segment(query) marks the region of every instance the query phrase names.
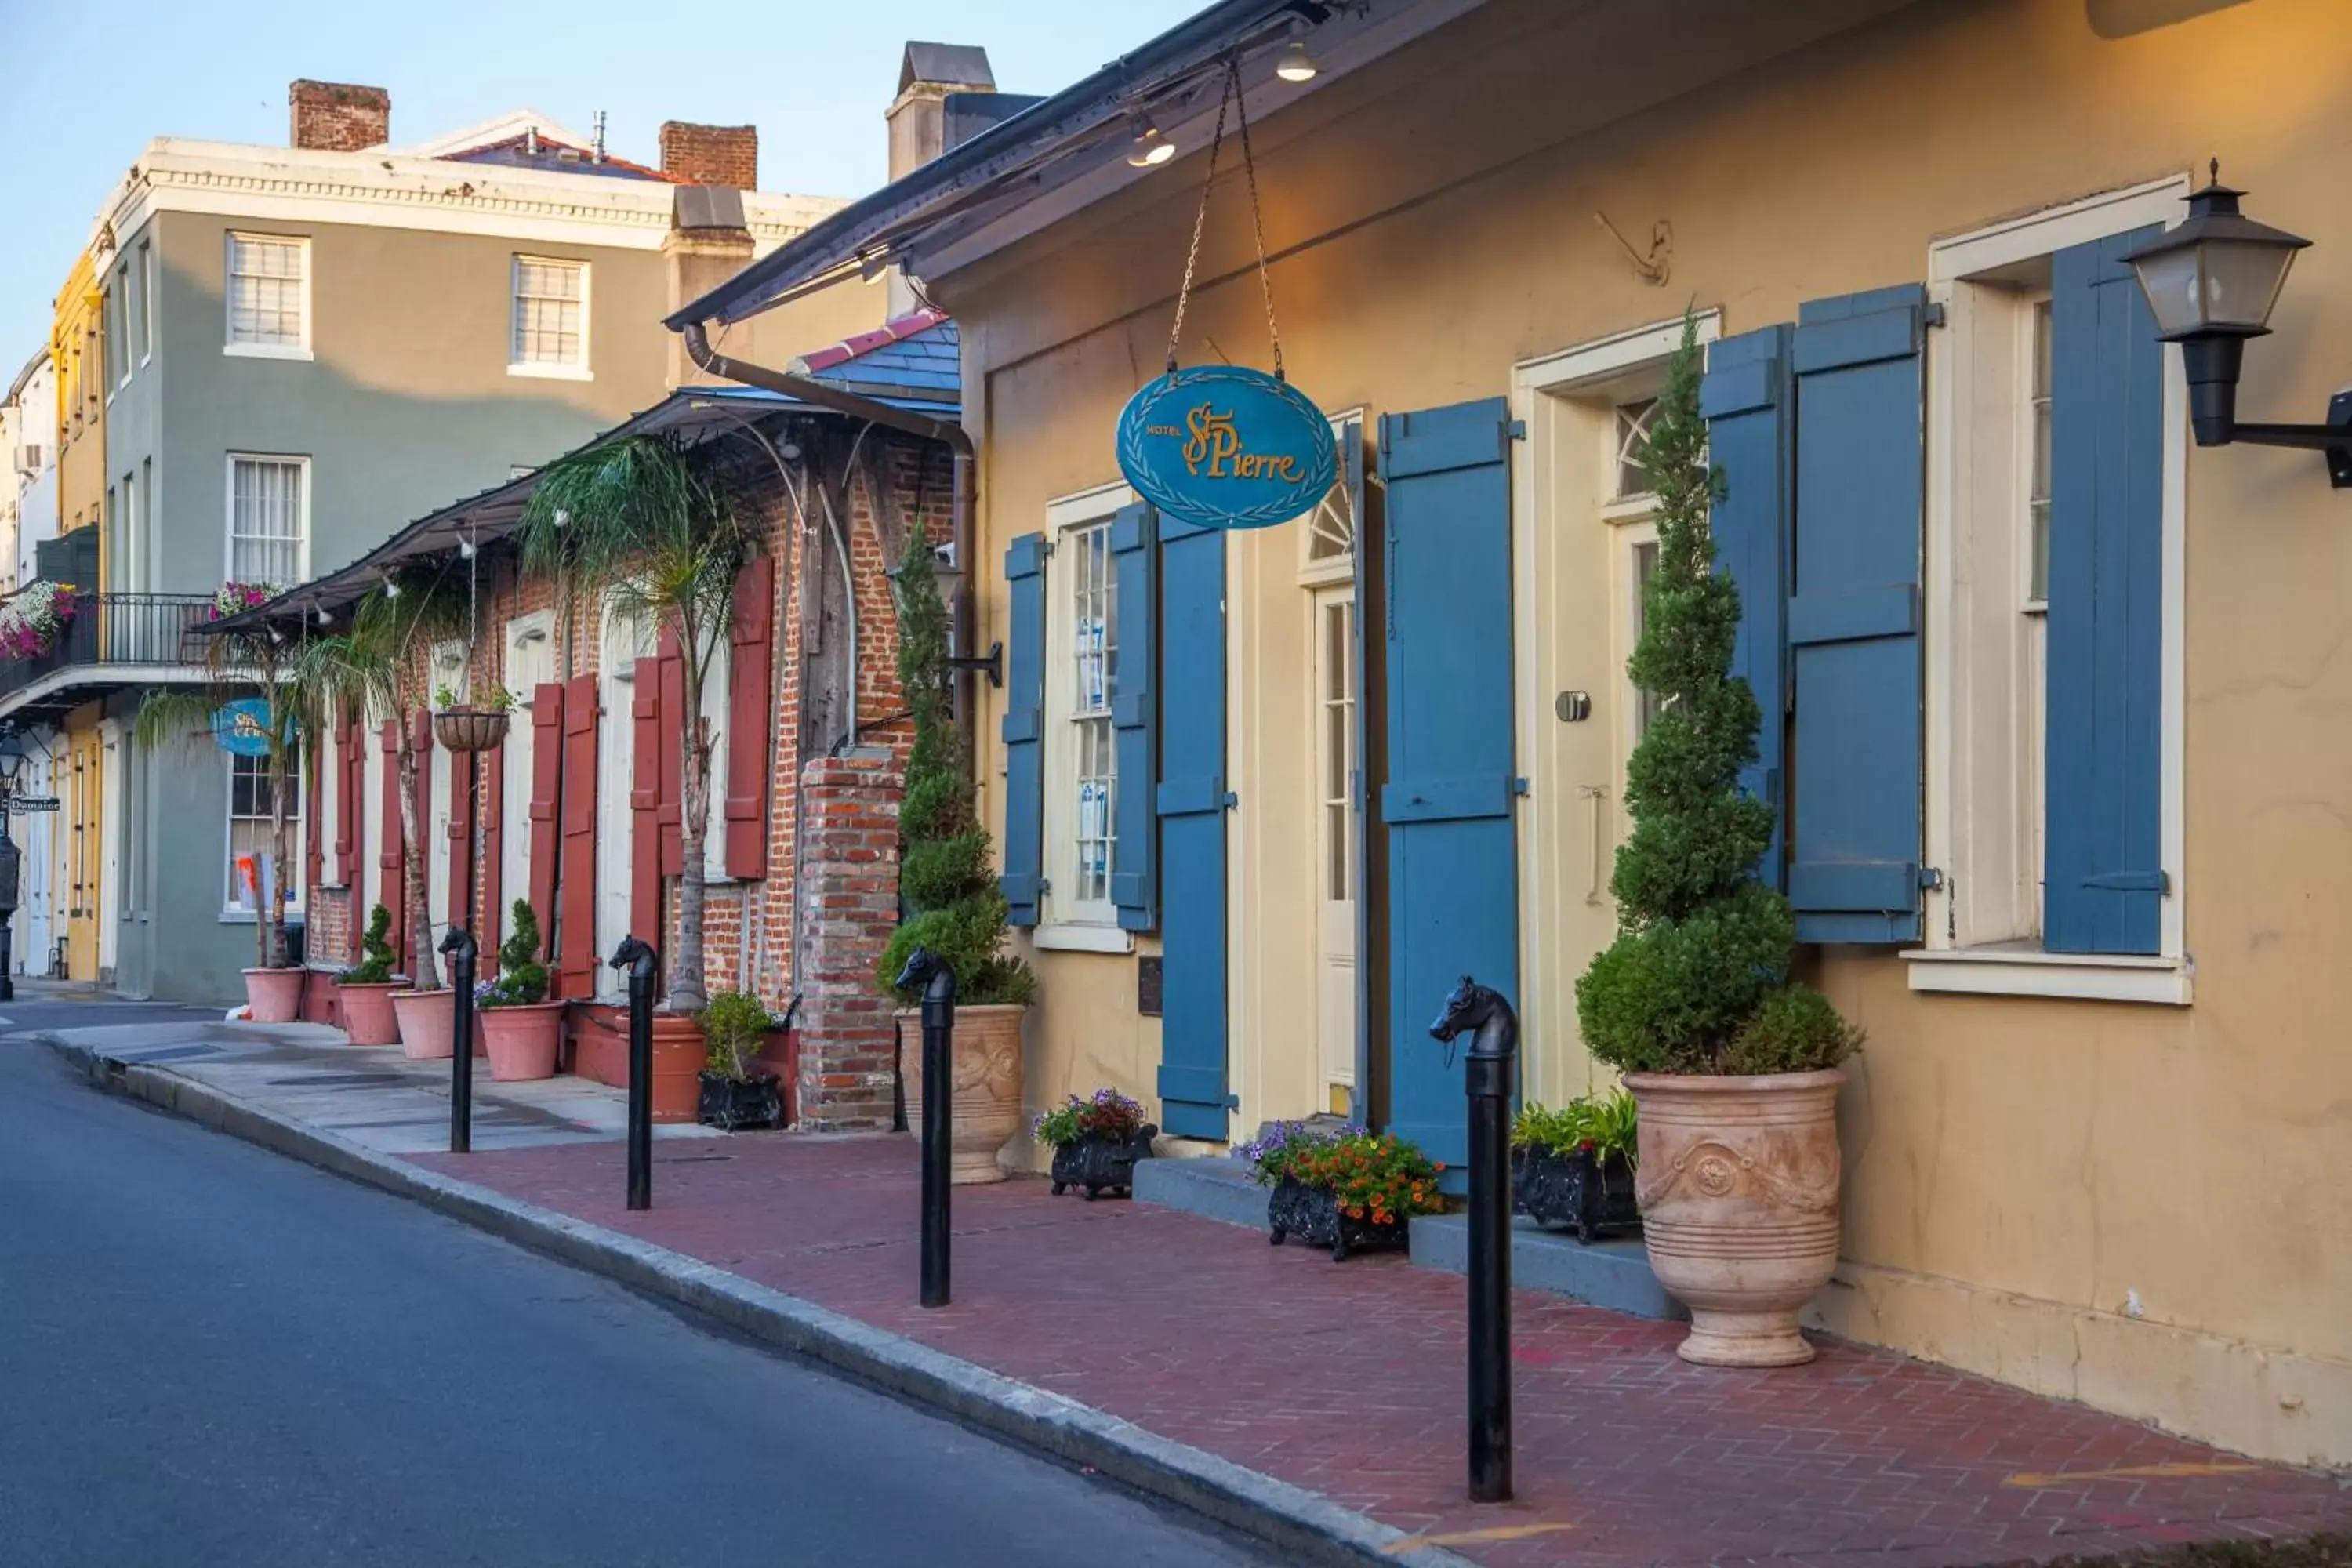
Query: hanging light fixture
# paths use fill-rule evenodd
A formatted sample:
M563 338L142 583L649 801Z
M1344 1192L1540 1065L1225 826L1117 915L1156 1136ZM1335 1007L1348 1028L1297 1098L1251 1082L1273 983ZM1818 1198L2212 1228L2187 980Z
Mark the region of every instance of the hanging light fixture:
M1139 117L1136 129L1126 158L1130 165L1139 168L1159 166L1172 158L1177 151L1174 143L1164 136L1152 119L1147 115Z
M1319 72L1319 67L1308 50L1305 39L1307 25L1303 17L1294 16L1289 24L1290 37L1277 58L1275 74L1284 81L1297 84L1314 79Z
M2180 343L2189 392L2192 433L2200 447L2243 443L2316 449L2325 453L2336 488L2352 488L2352 393L2338 393L2330 402L2328 423L2322 425L2241 425L2236 418L2236 396L2247 340L2269 333L2268 321L2296 253L2310 241L2242 216L2239 203L2244 193L2218 184L2218 160L2210 166L2210 184L2189 197L2189 216L2158 238L2122 258L2133 269L2163 341Z

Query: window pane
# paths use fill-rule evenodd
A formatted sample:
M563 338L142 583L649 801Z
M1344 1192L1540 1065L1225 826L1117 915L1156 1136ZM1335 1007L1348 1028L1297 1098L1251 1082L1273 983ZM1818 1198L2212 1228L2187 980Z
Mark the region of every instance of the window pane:
M274 346L299 347L302 340L302 294L303 250L299 243L232 236L229 272L230 342Z
M1634 640L1637 645L1645 626L1648 588L1657 574L1658 546L1655 542L1644 542L1634 545L1635 595L1633 619ZM1645 735L1652 722L1663 708L1658 697L1649 690L1638 688L1635 712L1635 739L1637 742Z
M299 581L301 546L301 464L288 460L237 458L232 467L230 576L239 582L281 586Z
M2029 576L2027 596L2030 603L2038 605L2046 600L2049 552L2052 446L2051 432L2052 383L2052 307L2046 300L2034 306L2032 378L2032 466L2027 511Z
M1116 816L1116 757L1110 697L1117 659L1116 563L1110 552L1108 523L1066 533L1063 548L1070 558L1070 693L1076 768L1073 824L1076 852L1075 900L1083 903L1108 902Z
M1620 500L1647 494L1652 487L1643 463L1655 399L1621 405L1616 411L1617 467L1614 495Z
M584 296L584 264L518 258L515 266L515 293L512 323L512 357L516 363L578 366L583 363L582 301Z

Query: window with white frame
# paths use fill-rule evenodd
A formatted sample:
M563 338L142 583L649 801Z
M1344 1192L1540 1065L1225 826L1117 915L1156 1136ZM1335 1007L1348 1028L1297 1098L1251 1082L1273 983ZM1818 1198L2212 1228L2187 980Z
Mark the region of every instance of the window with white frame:
M510 367L518 372L579 374L588 370L587 334L588 267L584 262L517 255L513 259Z
M1656 397L1643 397L1618 404L1614 411L1614 457L1612 500L1623 501L1647 497L1652 488L1643 461L1651 426L1657 405Z
M266 915L274 877L285 877L289 907L299 907L304 848L301 816L302 760L298 750L287 759L285 778L281 785L288 828L288 863L281 867L272 859L274 805L268 757L228 756L227 856L225 907L233 910L252 910Z
M1112 517L1130 498L1122 488L1057 507L1047 576L1045 788L1046 925L1117 927L1109 884L1116 838L1117 763L1111 702L1118 658L1117 565L1110 548Z
M308 459L299 458L232 455L229 463L229 483L226 576L233 582L283 587L303 580L306 553Z
M729 760L728 729L731 692L731 647L726 629L719 628L708 662L700 695L700 714L707 727L710 748L706 795L706 818L704 840L705 879L709 881L726 880L726 813Z
M2160 427L2146 450L2151 494L2132 493L2146 554L2162 556L2160 590L2141 609L2162 628L2141 643L2130 668L2157 713L2158 743L2131 763L2144 831L2124 864L2074 869L2076 824L2105 812L2072 767L2052 773L2057 694L2084 689L2084 616L2104 614L2117 584L2053 573L2053 544L2087 562L2082 530L2112 527L2105 465L2084 459L2095 424L2115 418L2105 339L2069 334L2065 302L2053 299L2062 258L2179 217L2186 183L2178 179L2093 198L1940 243L1931 250L1931 286L1946 303L1948 330L1930 340L1927 859L1947 873L1930 897L1926 942L1910 966L1912 988L2184 1003L2190 997L2182 942L2180 543L2185 491L2184 395L2177 361L2135 357L2125 374L2162 379ZM2104 886L2141 896L2137 930L2104 942L2053 926L2053 898ZM2063 655L2052 626L2061 614L2077 617ZM2121 275L2093 287L2137 288ZM2167 354L2151 338L2133 353Z
M309 349L309 240L294 237L234 233L227 236L227 348L236 351L299 354Z
M131 337L130 328L131 278L130 263L126 259L117 269L113 285L108 299L108 345L110 374L109 394L129 382L132 367Z
M142 241L138 248L139 267L139 284L134 336L142 365L152 359L155 344L155 318L157 310L156 272L152 241Z

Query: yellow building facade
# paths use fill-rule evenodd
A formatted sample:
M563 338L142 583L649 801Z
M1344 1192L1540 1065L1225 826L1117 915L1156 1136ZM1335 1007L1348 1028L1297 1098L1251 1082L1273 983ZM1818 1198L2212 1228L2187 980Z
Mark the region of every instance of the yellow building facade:
M79 558L98 562L97 581L73 584L86 597L102 593L110 573L104 549L110 499L106 440L107 405L120 379L109 356L122 347L110 339L104 276L110 247L102 254L94 247L78 258L55 301L50 351L58 369L59 525L60 540L84 528L97 531L79 536L100 546L84 550ZM82 981L100 981L110 963L104 911L106 847L105 796L106 752L116 737L102 730L99 706L93 702L68 712L49 744L58 756L58 813L52 885L61 914L66 977Z
M1499 596L1465 608L1454 646L1499 649L1454 688L1463 708L1506 712L1503 765L1456 814L1507 824L1502 936L1478 963L1519 1005L1525 1097L1551 1103L1609 1080L1579 1042L1572 986L1617 924L1608 882L1643 702L1623 672L1637 629L1649 507L1630 457L1686 311L1725 372L1782 344L1894 331L1905 400L1853 399L1895 443L1883 475L1849 485L1854 507L1906 509L1911 539L1874 607L1900 623L1807 637L1906 639L1908 708L1846 737L1912 826L1897 894L1809 916L1803 969L1868 1036L1843 1089L1844 1262L1811 1312L1817 1326L2277 1459L2352 1466L2352 914L2336 890L2352 879L2352 520L2314 453L2190 444L2179 353L2131 339L2139 495L2131 811L2152 864L2084 879L2130 899L2136 934L2111 943L2045 942L2049 750L2081 741L2045 705L2081 683L2043 634L2051 493L2035 456L2062 410L2078 288L2138 310L2120 254L2182 216L2212 157L2254 216L2310 238L2247 362L2239 407L2247 420L2315 421L2352 369L2352 213L2339 198L2352 114L2352 33L2332 0L1587 5L1452 0L1328 19L1306 38L1327 68L1310 88L1275 80L1265 37L1243 45L1266 253L1287 376L1341 426L1359 426L1366 481L1299 522L1221 539L1209 618L1159 632L1162 686L1222 668L1223 733L1181 794L1223 815L1219 952L1179 952L1171 898L1168 777L1115 778L1101 736L1122 723L1092 676L1121 637L1119 410L1160 365L1199 204L1218 85L1213 62L1154 82L1141 56L1113 84L1181 154L1153 165L1108 131L1027 196L911 189L891 240L962 329L966 426L978 450L977 637L1013 648L1006 689L981 689L978 773L986 816L1024 871L1012 893L1040 990L1026 1027L1029 1107L1112 1085L1219 1152L1266 1121L1346 1108L1394 1125L1439 1068L1424 1031L1444 992L1398 984L1399 953L1429 921L1393 839L1430 802L1382 798L1401 668L1444 693L1444 662L1395 646L1422 584L1385 571L1410 446L1428 428L1486 408L1495 526L1462 514L1460 550L1492 553ZM1227 141L1184 329L1183 361L1272 365L1246 193ZM1129 920L1102 879L1103 797L1159 790L1158 919ZM1832 769L1806 749L1826 690L1797 638L1787 743L1798 868L1845 827L1805 814ZM1179 966L1209 975L1223 1055L1171 1117ZM1805 533L1805 463L1846 457L1833 431L1796 437L1795 600L1843 557ZM1042 681L1022 654L1028 619L1042 616ZM1044 805L1034 875L1025 848L1038 775Z

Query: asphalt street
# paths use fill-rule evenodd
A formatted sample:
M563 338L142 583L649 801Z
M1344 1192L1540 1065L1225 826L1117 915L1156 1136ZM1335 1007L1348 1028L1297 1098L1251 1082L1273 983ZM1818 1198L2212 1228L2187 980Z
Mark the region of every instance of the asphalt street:
M0 1568L551 1565L1251 1564L1277 1562L1272 1552L816 1370L407 1204L91 1089L43 1045L0 1037ZM39 1002L0 1005L4 1030L152 1020L129 1009Z

